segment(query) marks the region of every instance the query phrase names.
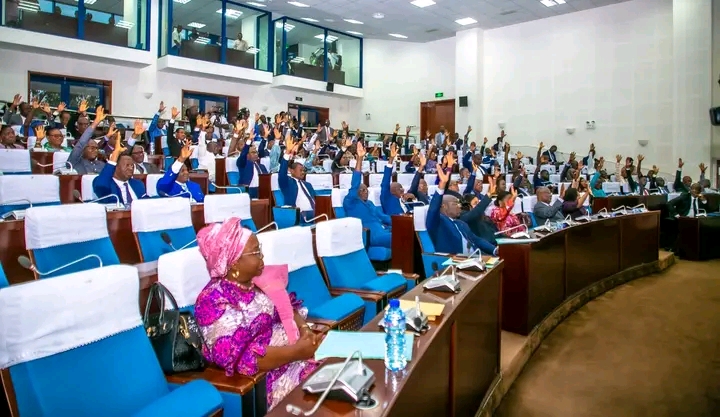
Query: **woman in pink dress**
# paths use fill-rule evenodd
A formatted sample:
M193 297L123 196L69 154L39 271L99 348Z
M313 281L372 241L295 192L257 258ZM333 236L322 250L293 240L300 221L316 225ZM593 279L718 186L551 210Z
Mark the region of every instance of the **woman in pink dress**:
M497 195L495 202L494 201L495 206L491 209L490 218L496 226L499 232L504 232L505 236L510 236L514 233L522 230L515 229L508 231L507 230L520 224L518 217L514 214L512 212L515 202L518 193L511 187L511 191L508 192L499 188Z
M268 273L273 274L272 267L264 268L262 249L256 236L248 229L242 227L238 218L231 218L220 224L213 224L202 229L197 236L199 249L206 261L211 280L199 295L195 307L196 318L207 343L204 353L207 360L224 369L227 376L238 374L251 376L260 372L266 372L267 399L269 408L273 407L315 370L318 363L312 360L320 340L309 328L304 319L308 310L301 307L301 301L281 288L286 303L276 290L264 292L253 282L268 282Z

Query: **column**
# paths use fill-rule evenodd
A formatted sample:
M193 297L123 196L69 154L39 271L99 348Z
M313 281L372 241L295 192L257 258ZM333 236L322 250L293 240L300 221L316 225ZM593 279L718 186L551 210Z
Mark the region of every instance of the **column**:
M456 32L455 75L455 96L456 100L455 123L455 129L460 135L464 135L469 125L473 130L470 135L470 141L475 141L479 146L484 136L493 137L497 136L497 126L492 123L483 123L482 117L483 113L483 30L478 28ZM461 96L468 96L468 107L459 107L459 100Z
M712 9L711 0L673 0L673 64L674 68L673 93L673 151L675 163L680 156L685 161L684 174L689 175L696 181L699 176L698 163L703 162L710 166L712 131L708 111L712 103L711 99L713 89L718 87L713 83L712 68Z

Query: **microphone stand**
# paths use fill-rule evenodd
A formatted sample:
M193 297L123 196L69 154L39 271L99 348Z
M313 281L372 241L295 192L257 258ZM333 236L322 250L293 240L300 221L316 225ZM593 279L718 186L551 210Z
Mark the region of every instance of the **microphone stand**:
M256 234L258 234L272 226L274 226L277 231L278 227L277 223L273 221L273 222L270 223L257 230Z
M316 220L320 218L324 218L327 222L329 220L328 215L324 213L314 217L313 218L308 220L307 218L303 217L303 219L305 222L306 223L314 222Z
M97 259L100 267L104 266L102 260L97 254L90 254L75 260L71 262L46 272L39 271L37 268L27 257L23 256L18 257L18 261L21 266L34 272L40 276L46 276L52 274L68 267L72 266L85 260L93 258Z

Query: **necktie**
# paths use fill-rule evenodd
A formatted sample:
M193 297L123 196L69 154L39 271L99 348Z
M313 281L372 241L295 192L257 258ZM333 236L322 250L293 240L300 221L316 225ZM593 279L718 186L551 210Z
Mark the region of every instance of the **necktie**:
M144 174L144 170L145 171L143 166L141 165L143 164L137 164L138 170L140 174Z
M130 205L131 204L133 200L131 192L127 181L126 183L125 181L124 186L126 194L126 198L125 201L126 205Z
M403 210L403 212L407 213L408 209L406 205L402 199L403 198L399 198L399 202L402 210Z
M698 209L697 198L693 198L693 217L696 217L698 213Z
M313 198L311 196L303 181L298 180L298 185L309 201L314 212L315 209L315 202Z

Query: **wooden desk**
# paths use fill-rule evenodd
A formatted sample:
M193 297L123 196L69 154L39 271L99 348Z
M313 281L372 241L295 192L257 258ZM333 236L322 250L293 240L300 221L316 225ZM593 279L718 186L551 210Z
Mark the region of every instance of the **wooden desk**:
M392 255L391 262L391 268L396 269L400 269L405 273L418 273L421 277L425 277L421 254L422 252L414 230L413 215L405 214L407 215L397 215L391 216L392 223L391 251Z
M53 164L53 152L36 151L30 150L31 161L37 162L32 164L32 174L52 174L54 169L53 170L53 166L42 167L38 164L44 165Z
M681 258L696 261L715 259L720 258L720 245L717 241L720 234L720 217L691 218L687 217L681 217L677 219L678 223L679 254Z
M373 416L465 416L474 415L499 370L500 350L499 304L500 282L503 263L501 262L477 281L461 279L462 291L456 295L433 293L442 298L454 298L446 304L442 315L430 324L430 331L415 339L412 358L403 372L393 373L386 371L383 360L368 360L364 363L374 372L376 380L370 394L379 402L376 408L363 411L357 410L350 404L333 400L326 401L314 415L323 417L350 416L356 417ZM269 417L286 416L286 405L291 404L307 409L313 407L319 396L306 394L298 387L269 413ZM438 302L422 290L422 286L417 286L400 298L411 300L417 295L423 301ZM378 322L382 317L380 313L360 331L379 331ZM338 358L326 362L341 362Z
M226 166L226 158L215 158L215 184L222 187L225 187L229 185L227 177ZM226 190L219 188L215 189L215 193L224 194Z
M273 199L271 185L271 178L272 174L261 174L259 180L258 198L262 199L266 199L270 201L275 201L271 199ZM275 206L274 202L272 205Z
M550 313L564 301L585 288L603 279L630 268L658 260L660 212L654 211L645 213L593 221L564 229L548 235L533 243L504 244L499 246L500 257L506 261L503 277L502 292L502 324L503 330L526 335Z
M0 260L6 273L9 282L13 284L34 279L33 273L19 265L17 261L18 256L28 255L25 245L24 226L24 220L0 221ZM140 257L132 230L131 210L107 212L107 225L110 238L122 264L140 264ZM251 200L251 215L257 227L260 228L270 223L270 208L268 200ZM204 208L202 204L192 206L191 213L193 226L196 232L205 226L204 215Z
M335 217L331 199L331 195L316 195L315 200L315 217L325 213L328 217L328 219L334 219ZM321 218L315 221L325 221Z
M635 196L616 196L600 198L594 198L593 203L593 212L597 213L600 209L605 208L609 211L620 206L632 207L643 203L649 211L658 210L662 212L662 217L666 217L668 212L667 208L668 198L667 194L661 195ZM708 204L708 212L717 212L720 208L720 194L704 194Z

